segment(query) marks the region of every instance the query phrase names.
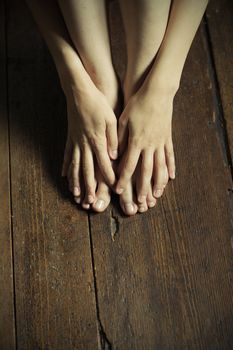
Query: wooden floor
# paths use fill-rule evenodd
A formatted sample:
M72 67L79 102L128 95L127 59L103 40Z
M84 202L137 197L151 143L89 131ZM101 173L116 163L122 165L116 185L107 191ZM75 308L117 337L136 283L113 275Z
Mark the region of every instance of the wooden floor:
M233 5L230 0L212 0L190 51L183 74L180 90L175 99L173 126L173 134L177 166L177 176L175 181L170 182L163 197L155 208L131 218L124 217L115 198L112 205L102 214L86 213L75 205L60 174L66 133L66 104L52 60L24 2L10 0L0 3L0 233L0 349L52 349L56 350L83 349L186 349L233 349L233 207L232 203L233 109ZM121 74L124 70L124 46L117 5L113 1L112 10L113 49L117 58L116 64Z

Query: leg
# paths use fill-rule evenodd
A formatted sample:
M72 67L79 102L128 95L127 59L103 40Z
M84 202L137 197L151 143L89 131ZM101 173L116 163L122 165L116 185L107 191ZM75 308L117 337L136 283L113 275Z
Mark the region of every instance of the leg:
M148 73L153 63L164 36L167 25L170 6L170 0L127 0L129 1L119 0L125 29L127 49L127 68L124 83L124 92L125 106L133 94L139 89ZM121 205L126 214L134 214L136 210L136 204L133 200L132 180L127 185L126 190L121 194L120 199ZM153 207L156 201L152 194L151 184L146 198L140 203L138 201L138 208L140 212L146 211L148 207ZM136 173L138 181L136 183L137 188L139 188L140 182L140 166L138 166ZM121 148L125 148L126 140L121 140ZM127 203L128 210L124 209ZM146 181L150 183L150 178Z
M119 142L125 139L125 135L128 131L128 145L123 169L116 188L117 193L122 193L126 189L141 157L142 165L137 193L138 203L143 203L145 197L148 192L149 184L152 176L154 181L153 190L153 195L157 198L161 196L169 178L175 179L175 165L172 138L172 123L173 101L175 95L179 87L182 71L188 52L207 5L208 0L173 0L171 10L165 34L157 55L139 90L131 97L119 120Z
M112 63L106 12L105 0L96 1L94 0L59 0L59 4L68 30L76 49L86 70L94 83L98 88L106 97L111 107L115 109L118 102L118 81ZM76 202L80 203L82 198L82 204L84 208L89 209L91 203L93 210L102 211L106 208L110 201L110 190L99 171L98 165L95 163L95 184L92 178L92 186L97 185L96 194L94 199L88 200L87 192L83 191L75 190L75 188L81 188L88 187L91 176L87 173L88 166L83 165L83 173L84 184L80 185L80 170L76 165L80 163L79 158L84 158L84 154L80 154L80 150L69 148L67 151L73 153L73 157L68 155L68 158L73 159L70 165L68 173L70 188L74 195ZM92 173L94 172L93 166Z

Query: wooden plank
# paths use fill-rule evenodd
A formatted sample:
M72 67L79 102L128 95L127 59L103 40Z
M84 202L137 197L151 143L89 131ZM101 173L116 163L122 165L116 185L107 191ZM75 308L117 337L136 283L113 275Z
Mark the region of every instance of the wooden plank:
M9 78L9 103L10 125L13 214L15 279L17 327L17 341L18 349L96 349L100 341L98 324L96 316L96 307L87 212L77 210L77 206L72 201L67 189L60 177L60 173L66 132L66 109L64 96L61 90L54 65L25 5L21 2L10 0L8 4Z
M209 3L207 14L207 20L210 36L212 49L217 76L218 87L220 92L222 104L223 111L224 125L226 122L227 133L226 138L228 138L230 152L232 161L233 155L233 117L232 119L233 108L233 48L232 44L233 40L233 3L229 0L217 1L219 0L214 0Z
M138 214L134 217L128 218L123 217L117 202L102 215L91 215L91 233L93 246L99 316L106 344L111 348L122 349L230 349L232 345L233 315L233 290L232 286L233 272L231 239L232 241L232 225L228 189L231 183L230 172L224 161L216 123L212 116L217 113L213 101L212 83L208 63L205 32L202 27L195 39L184 70L181 88L175 100L173 126L173 136L175 148L177 168L177 177L175 181L170 182L162 199L158 201L157 207L142 215Z
M3 1L0 2L0 179L1 177L0 186L0 269L0 349L15 349L15 330L14 307L13 273L12 250L11 221L10 200L10 185L9 160L8 120L7 99L7 66L5 24L5 5Z

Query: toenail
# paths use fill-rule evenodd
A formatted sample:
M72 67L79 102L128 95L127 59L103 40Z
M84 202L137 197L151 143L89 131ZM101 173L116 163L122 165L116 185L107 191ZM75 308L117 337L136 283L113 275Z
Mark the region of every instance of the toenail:
M141 195L138 197L138 201L141 203L142 203L146 200L146 196L145 195Z
M95 202L95 207L98 209L102 209L104 206L104 201L99 199L98 199L96 203Z
M75 202L79 204L81 203L81 197L74 197Z
M145 212L146 210L147 209L143 206L139 206L139 212Z
M94 197L92 195L88 195L88 202L91 203L94 201Z
M76 186L74 188L74 193L72 193L76 196L79 196L80 194L80 188Z
M155 190L154 193L155 196L161 196L163 192L161 189L157 189L159 190Z
M155 206L155 202L152 201L148 203L149 208L150 207L154 207Z
M128 213L133 213L134 212L134 208L132 204L130 203L129 203L125 204L124 208L125 206L125 211Z

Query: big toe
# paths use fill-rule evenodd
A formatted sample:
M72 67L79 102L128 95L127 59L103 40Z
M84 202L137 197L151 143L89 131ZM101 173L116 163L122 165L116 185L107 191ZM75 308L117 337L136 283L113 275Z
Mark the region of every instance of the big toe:
M101 182L98 184L98 188L96 194L95 200L92 205L92 209L98 212L102 212L106 209L110 202L111 198L110 191L110 187L109 189L108 185L103 182Z
M136 203L134 202L133 197L133 187L131 182L129 182L124 191L120 196L120 204L123 211L126 215L135 215L137 211L138 208Z

